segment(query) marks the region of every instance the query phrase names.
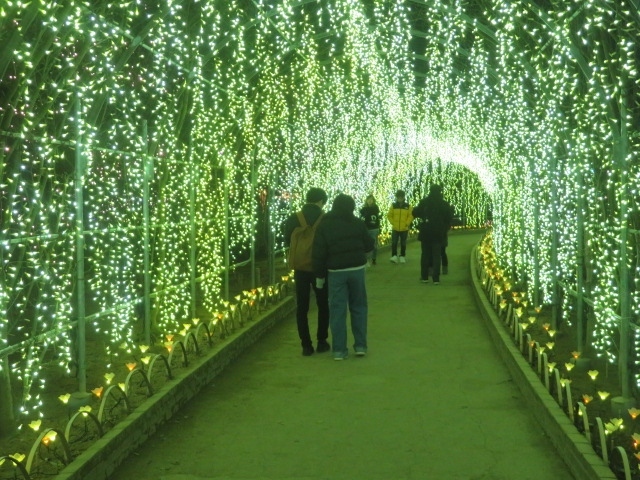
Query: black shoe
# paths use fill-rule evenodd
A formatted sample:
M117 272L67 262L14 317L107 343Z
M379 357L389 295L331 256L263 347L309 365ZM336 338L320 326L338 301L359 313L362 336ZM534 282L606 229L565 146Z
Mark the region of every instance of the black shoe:
M318 342L316 350L317 353L321 353L329 351L331 348L329 343L325 341Z
M303 356L310 356L314 353L314 349L313 346L303 346L302 353Z

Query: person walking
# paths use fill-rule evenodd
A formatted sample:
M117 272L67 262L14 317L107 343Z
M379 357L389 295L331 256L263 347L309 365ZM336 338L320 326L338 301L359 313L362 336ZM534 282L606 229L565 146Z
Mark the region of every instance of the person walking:
M395 195L395 201L391 206L387 214L387 219L391 224L392 228L391 263L406 263L406 247L409 229L413 219L412 208L405 200L405 192L402 190L398 190ZM398 255L398 242L400 245L399 257Z
M371 194L366 197L364 205L359 211L360 217L364 222L370 235L374 241L374 246L369 259L371 265L376 265L377 259L378 238L380 229L380 211L374 196Z
M329 333L329 311L327 286L317 287L312 265L311 250L316 229L323 220L323 208L327 201L327 195L325 191L319 188L310 188L306 195L306 202L300 211L289 216L285 222L284 229L284 239L285 245L289 250L289 259L290 265L294 270L294 276L296 300L296 316L298 333L302 348L302 355L309 356L315 353L311 337L308 318L311 294L312 289L315 294L317 309L317 343L315 351L322 353L330 350L330 345L327 340ZM306 230L311 227L312 231Z
M413 211L414 215L423 221L420 225L418 238L421 242L421 282L428 283L430 272L435 285L440 284L442 254L447 243L447 234L452 222L454 211L453 207L444 199L442 186L438 184L432 184L428 196L422 199Z
M340 194L334 200L331 210L323 219L316 232L312 251L313 267L317 280L317 288L324 288L325 280L328 284L330 320L332 340L332 348L334 360L343 360L348 357L347 336L347 309L351 318L351 329L354 339L353 348L357 356L365 356L368 348L367 339L368 305L365 281L365 267L367 260L367 253L373 250L374 242L364 222L354 215L355 201L350 195Z

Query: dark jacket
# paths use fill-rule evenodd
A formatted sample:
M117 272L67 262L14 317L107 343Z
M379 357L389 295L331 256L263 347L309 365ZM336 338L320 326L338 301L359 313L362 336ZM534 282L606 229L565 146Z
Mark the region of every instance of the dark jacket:
M428 197L423 198L413 210L414 217L422 219L422 223L418 224L419 233L418 239L426 243L432 243L446 245L447 239L447 233L450 228L454 213L453 207L443 198L441 193L437 192L431 192Z
M366 227L371 230L380 228L380 211L378 205L375 204L370 206L368 205L361 208L359 213L361 218L365 223Z
M320 278L326 277L328 269L337 270L363 266L367 263L366 253L372 251L374 247L374 242L363 221L353 215L347 216L330 212L325 215L317 228L312 249L313 268L316 276Z
M295 212L286 219L283 230L284 236L284 243L287 248L290 246L291 236L295 228L299 227L300 223L297 217L297 212ZM301 210L306 220L308 225L313 225L323 212L321 207L315 204L305 204Z

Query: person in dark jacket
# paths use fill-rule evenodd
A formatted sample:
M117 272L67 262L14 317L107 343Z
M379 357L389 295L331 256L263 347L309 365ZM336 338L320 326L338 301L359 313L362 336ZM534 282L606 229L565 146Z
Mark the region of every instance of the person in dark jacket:
M328 282L330 321L333 355L335 360L342 360L348 357L346 318L348 309L351 316L351 328L354 338L354 350L357 356L364 356L367 351L367 333L368 307L365 283L365 266L367 262L367 253L373 250L373 241L364 222L354 215L355 201L350 195L340 194L334 200L331 211L325 216L317 228L312 250L313 268L320 288L326 280Z
M371 194L366 197L364 205L359 211L360 217L365 223L370 235L374 241L374 246L369 259L371 265L376 265L377 261L377 251L378 239L380 228L380 210L374 196Z
M315 275L312 271L294 270L294 275L296 298L296 313L298 333L301 341L303 356L309 356L315 353L310 333L308 318L311 290L315 293L317 308L317 343L315 351L322 353L330 350L330 346L327 340L329 329L329 312L327 287L317 288ZM319 188L310 188L306 195L306 203L301 210L308 225L312 225L323 215L323 208L327 201L327 195L325 191ZM285 247L289 248L292 232L301 225L296 212L287 218L284 227L284 237Z
M431 272L434 284L438 285L440 281L442 251L447 242L447 234L452 222L454 211L453 207L443 198L443 190L441 185L435 184L430 187L429 195L421 200L413 211L414 217L419 218L423 221L419 226L419 233L418 238L421 242L421 281L426 284L429 280L429 273Z

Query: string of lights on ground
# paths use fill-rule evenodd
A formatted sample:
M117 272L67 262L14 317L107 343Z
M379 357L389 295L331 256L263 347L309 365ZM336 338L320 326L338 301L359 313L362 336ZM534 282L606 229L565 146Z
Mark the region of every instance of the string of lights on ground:
M635 325L638 313L639 134L638 75L640 21L635 0L554 2L545 1L229 0L85 2L76 0L27 2L9 0L0 5L0 138L2 142L0 264L0 417L19 411L16 423L24 426L46 415L40 392L48 386L44 366L73 369L84 328L103 340L106 373L117 371L139 347L142 316L150 316L156 337L178 333L195 314L196 299L211 316L229 305L222 286L223 270L253 248L258 222L266 224L277 248L281 248L280 225L312 185L353 195L359 202L372 192L384 211L400 187L415 204L431 182L443 183L446 195L469 226L483 226L491 218L494 248L506 275L540 306L554 305L560 318L571 320L582 295L593 309L593 335L584 344L613 361L633 358L640 347ZM638 378L634 359L620 381L635 388Z

